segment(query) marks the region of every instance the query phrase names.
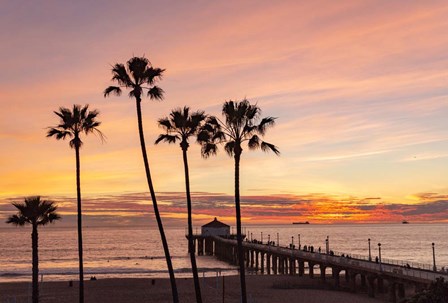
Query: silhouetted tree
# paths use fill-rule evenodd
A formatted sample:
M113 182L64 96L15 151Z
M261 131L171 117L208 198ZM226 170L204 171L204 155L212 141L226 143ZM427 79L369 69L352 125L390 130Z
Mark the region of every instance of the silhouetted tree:
M164 69L154 68L146 57L134 57L127 61L126 67L124 64L115 64L112 69L112 81L114 81L120 86L110 86L104 90L104 97L108 96L112 93L120 97L123 88L130 89L129 94L129 98L135 98L136 102L138 125L139 134L142 153L147 181L151 196L155 215L162 242L170 278L172 290L173 302L177 303L179 301L177 288L172 264L168 246L160 214L158 208L154 187L152 182L144 137L141 107L142 94L147 90L147 96L154 100L162 100L164 91L159 87L154 84L161 79Z
M9 217L6 222L18 226L23 226L29 223L32 227L32 232L31 236L32 240L32 303L39 303L39 295L38 276L39 272L38 265L38 226L42 225L42 226L60 219L61 217L56 213L57 205L56 207L52 201L43 200L38 196L33 197L26 197L24 203L11 203L18 209L18 213Z
M190 189L188 161L187 156L187 152L189 145L189 138L192 136L196 136L202 123L206 117L203 111L198 111L190 114L190 107L185 107L182 109L179 108L172 111L168 117L157 120L160 127L166 130L166 134L161 134L154 143L158 144L160 142L176 143L180 141L180 146L182 150L183 156L185 179L187 204L188 220L188 250L190 257L194 281L196 296L196 300L198 303L202 302L201 292L200 287L195 255L193 237L192 210Z
M84 283L83 260L82 222L81 194L80 177L80 149L83 143L80 137L83 132L86 135L93 133L98 134L103 141L104 137L98 127L102 123L96 120L99 113L97 110L89 111L88 106L73 105L73 109L62 107L57 111L53 112L60 118L60 123L54 127L50 127L47 134L47 137L54 137L58 140L69 138L71 139L69 143L70 147L75 149L76 163L77 204L77 216L78 238L79 270L79 302L84 303Z
M202 146L201 154L206 158L217 153L217 143L225 143L224 148L228 155L234 157L235 163L235 200L237 231L237 246L239 262L242 302L247 303L243 249L242 245L241 224L239 181L240 158L243 150L241 145L247 141L250 150L261 148L262 151L273 151L277 156L280 152L275 145L262 141L259 136L263 136L268 128L274 126L275 122L275 118L271 117L262 118L258 124L261 109L256 105L252 105L245 99L239 102L229 101L224 103L222 111L225 121L212 116L208 117L204 125L198 135L198 140Z

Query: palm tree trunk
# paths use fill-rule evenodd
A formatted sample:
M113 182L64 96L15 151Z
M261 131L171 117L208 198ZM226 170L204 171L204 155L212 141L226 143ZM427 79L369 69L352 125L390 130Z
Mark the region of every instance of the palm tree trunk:
M82 218L81 213L82 215L81 204L81 197L80 174L80 161L79 146L75 146L76 158L76 171L77 193L77 220L78 242L79 268L79 303L84 303L84 283L83 262L83 252L82 229Z
M237 246L239 266L240 275L241 293L241 303L247 303L246 285L245 276L244 256L242 244L241 219L240 203L239 180L239 176L240 160L241 152L236 151L234 156L235 162L235 202L236 212L237 234Z
M38 238L37 223L33 222L32 227L32 302L34 303L38 303L39 301L39 295L38 274Z
M191 263L196 295L196 303L202 303L202 299L199 280L197 267L196 263L195 252L193 237L192 210L190 188L188 163L187 156L187 150L184 148L182 148L183 154L184 169L185 173L186 193L187 201L188 223L188 251L190 255L190 259Z
M153 187L147 155L146 151L146 147L144 138L142 118L141 109L141 98L137 96L136 99L137 113L139 133L140 140L142 153L147 181L149 188L153 204L154 212L158 226L161 238L166 260L169 273L172 291L173 301L174 303L178 303L179 301L177 288L172 264L168 246L164 231L162 222L158 208L155 192Z

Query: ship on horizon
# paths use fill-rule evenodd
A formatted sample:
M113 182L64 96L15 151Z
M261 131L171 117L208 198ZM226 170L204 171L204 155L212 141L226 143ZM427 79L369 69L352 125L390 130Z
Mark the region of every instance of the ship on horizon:
M304 221L306 222L294 222L291 224L310 224L309 221Z

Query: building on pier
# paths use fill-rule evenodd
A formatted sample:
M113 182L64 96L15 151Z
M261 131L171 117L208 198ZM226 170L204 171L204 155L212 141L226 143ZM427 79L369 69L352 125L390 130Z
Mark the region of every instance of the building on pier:
M201 235L204 237L213 236L230 237L230 226L220 221L215 217L214 220L206 224L201 227Z

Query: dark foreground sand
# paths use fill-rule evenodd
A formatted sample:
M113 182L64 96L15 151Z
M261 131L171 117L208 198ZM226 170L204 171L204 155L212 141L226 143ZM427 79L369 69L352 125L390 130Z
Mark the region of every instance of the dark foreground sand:
M366 293L359 293L355 294L344 291L329 290L327 286L321 284L318 279L310 279L306 277L276 276L259 276L247 276L248 299L250 303L268 303L282 302L291 303L295 302L318 303L355 303L382 302L377 299L367 297ZM101 302L107 303L152 302L171 302L171 287L168 279L154 279L154 286L151 279L100 279L96 281L86 281L85 287L86 297L86 303ZM208 303L239 303L239 276L225 276L224 281L224 301L223 297L222 278L201 278L201 284L203 295L203 302ZM41 292L41 302L46 303L66 303L76 303L78 299L78 289L76 281L73 287L69 287L68 282L43 282ZM9 302L27 302L27 296L30 291L30 283L0 283L0 303ZM192 279L177 279L180 301L184 303L195 302L194 286Z

